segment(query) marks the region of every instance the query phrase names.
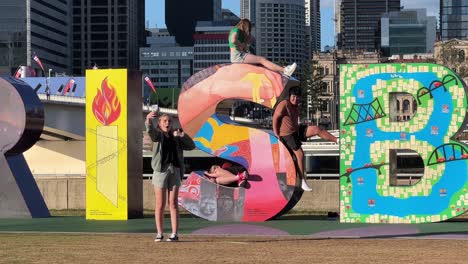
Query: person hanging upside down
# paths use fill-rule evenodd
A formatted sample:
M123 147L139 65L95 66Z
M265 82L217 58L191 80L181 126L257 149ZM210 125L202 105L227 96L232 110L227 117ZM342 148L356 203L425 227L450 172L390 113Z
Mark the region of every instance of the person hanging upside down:
M205 176L207 176L212 182L223 185L229 185L236 182L239 187L245 187L247 183L248 177L247 172L243 169L239 169L235 166L223 165L222 167L218 165L212 165L209 170L204 172Z
M290 65L285 67L282 67L270 61L263 57L255 55L249 53L249 46L254 42L254 38L251 34L251 22L247 19L241 19L236 25L230 32L229 36L230 58L231 62L234 63L260 64L269 69L283 74L289 77L293 74L297 66L296 63Z

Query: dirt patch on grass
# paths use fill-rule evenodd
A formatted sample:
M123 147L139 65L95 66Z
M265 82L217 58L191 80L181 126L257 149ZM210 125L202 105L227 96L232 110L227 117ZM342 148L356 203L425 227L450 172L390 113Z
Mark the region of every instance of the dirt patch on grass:
M164 263L225 263L340 263L465 263L468 258L468 241L464 240L385 239L324 239L316 240L303 237L265 237L203 236L183 235L180 242L175 243L165 242L153 242L154 236L149 234L30 234L8 234L2 233L0 237L0 263Z

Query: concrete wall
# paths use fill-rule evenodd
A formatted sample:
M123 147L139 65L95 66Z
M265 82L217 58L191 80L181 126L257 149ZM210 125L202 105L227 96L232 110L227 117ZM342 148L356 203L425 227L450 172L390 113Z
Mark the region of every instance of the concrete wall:
M85 177L37 177L36 181L40 190L49 209L85 209ZM339 208L338 180L313 180L309 182L314 191L309 193L305 193L294 209L307 211L322 212L338 212ZM143 208L147 210L154 210L154 198L153 187L150 180L143 180Z
M339 180L308 180L309 185L313 191L311 192L304 192L300 201L296 205L293 210L307 211L312 212L339 212Z
M85 209L85 177L41 177L35 179L49 209L54 209L58 210L67 209ZM309 212L318 212L322 213L333 212L339 212L339 184L338 180L309 180L309 185L314 190L311 192L305 192L297 205L292 209L295 210ZM146 210L154 210L154 200L153 187L150 180L143 180L143 208ZM458 218L468 218L468 214L466 213Z
M28 151L24 152L24 156L30 168L33 175L77 175L82 176L86 174L86 165L85 161L86 157L85 148L85 141L52 141L40 140L32 147Z
M42 177L36 179L37 184L42 194L47 205L49 210L52 209L60 210L65 209L85 209L85 199L86 195L85 190L85 177Z

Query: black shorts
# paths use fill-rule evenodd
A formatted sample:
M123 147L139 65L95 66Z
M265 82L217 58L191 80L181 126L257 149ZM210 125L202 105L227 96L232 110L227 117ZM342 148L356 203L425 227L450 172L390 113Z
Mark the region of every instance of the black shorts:
M289 148L294 151L298 150L301 146L302 145L302 141L306 141L307 140L306 136L307 126L305 125L299 125L299 130L295 132L292 134L285 136L281 136L281 138L284 144Z

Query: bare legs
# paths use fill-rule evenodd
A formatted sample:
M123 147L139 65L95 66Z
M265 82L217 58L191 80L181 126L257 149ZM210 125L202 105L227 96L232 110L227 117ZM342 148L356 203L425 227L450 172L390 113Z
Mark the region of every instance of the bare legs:
M178 229L179 221L178 198L178 192L179 188L174 186L172 190L162 189L163 188L154 187L155 199L155 221L156 225L157 233L162 234L163 232L164 213L166 201L166 195L170 196L169 197L169 206L171 218L171 223L172 233L177 233Z
M312 190L307 183L305 174L304 165L304 154L302 148L298 148L297 150L293 150L295 157L296 155L298 167L298 172L301 179L301 188L305 191L312 191Z
M273 71L280 72L281 74L284 70L284 68L270 61L263 57L254 55L252 54L246 54L244 61L244 63L253 64L260 64L269 69Z
M178 193L179 187L174 186L173 189L168 191L169 199L169 204L171 219L171 223L172 233L174 234L178 232L179 220L178 200Z
M227 185L231 183L239 181L238 180L238 176L231 174L229 175L223 175L215 178L216 183L219 184L223 185Z
M239 178L237 175L235 175L227 170L226 170L222 168L217 168L215 173L211 173L205 172L205 176L206 175L215 179L215 183L223 185L227 185L234 182L237 182Z
M308 126L307 129L306 134L306 138L310 138L310 137L318 135L321 138L327 141L335 142L335 143L337 142L337 138L330 134L327 130L323 130L320 128L316 126Z
M305 179L304 170L304 154L302 148L297 149L299 150L293 150L294 153L297 159L297 163L299 168L299 172L301 179Z
M305 175L304 164L304 153L301 147L296 150L293 150L294 153L297 159L298 168L298 172L302 180L301 186L303 190L307 191L311 191L312 189L308 186ZM312 137L317 135L323 139L328 141L337 142L337 138L336 138L327 131L320 128L316 126L308 126L306 132L306 138Z
M164 211L165 207L166 197L166 192L165 194L166 189L158 188L159 187L154 187L155 199L155 220L157 232L157 233L162 235L163 231Z

